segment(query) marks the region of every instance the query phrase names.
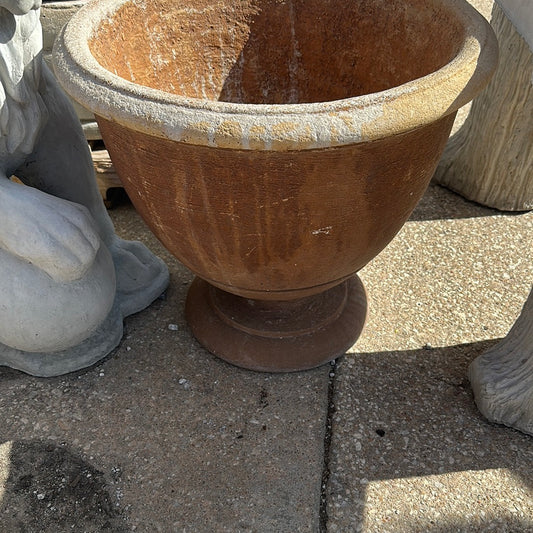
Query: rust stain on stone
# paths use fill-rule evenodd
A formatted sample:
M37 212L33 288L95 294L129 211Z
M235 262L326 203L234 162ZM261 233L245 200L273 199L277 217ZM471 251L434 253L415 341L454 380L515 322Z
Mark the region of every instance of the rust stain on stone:
M217 127L214 139L216 146L223 148L242 148L242 127L237 121L224 121Z
M297 129L298 125L294 122L288 121L283 121L271 127L272 135L276 137L287 137L287 135L292 133L293 131Z
M253 150L264 150L266 144L262 136L264 136L266 132L265 126L259 125L254 125L250 127L249 134L249 148Z
M338 117L346 126L351 132L356 132L357 129L354 124L353 118L349 116L341 114L339 114Z
M208 138L210 132L212 128L212 126L209 122L205 121L195 123L191 123L186 130L182 133L182 141L188 143L195 144L198 142L205 142L205 139Z
M287 121L277 123L271 127L272 141L272 149L281 151L294 149L298 143L297 142L297 137L296 131L298 126L295 122Z
M330 128L330 134L331 142L333 143L337 143L339 140L339 132L337 128L333 125L331 125Z
M314 140L312 129L310 125L306 125L298 134L297 138L299 147L303 149L313 144Z

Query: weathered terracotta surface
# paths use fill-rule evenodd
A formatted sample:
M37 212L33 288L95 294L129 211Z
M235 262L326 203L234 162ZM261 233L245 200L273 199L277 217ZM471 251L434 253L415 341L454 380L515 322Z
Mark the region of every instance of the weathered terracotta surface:
M196 274L221 288L246 297L266 299L294 298L320 291L349 277L380 252L399 230L422 195L432 175L454 119L451 115L438 122L411 132L371 142L319 150L273 152L217 149L165 140L132 131L98 117L99 124L117 171L134 204L153 231L168 249Z
M160 240L205 282L196 281L189 294L186 313L194 333L208 349L235 364L260 370L292 370L311 367L342 354L360 334L366 310L364 291L352 276L379 252L399 230L422 195L440 157L457 109L476 96L496 66L497 46L489 25L463 0L244 0L238 1L104 0L91 4L70 22L56 46L57 73L67 90L96 113L107 148L134 204Z

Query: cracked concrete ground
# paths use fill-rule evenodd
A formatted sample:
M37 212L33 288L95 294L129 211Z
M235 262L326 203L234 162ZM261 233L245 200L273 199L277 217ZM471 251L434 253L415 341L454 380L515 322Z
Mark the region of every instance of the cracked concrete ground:
M129 204L111 211L119 235L143 241L169 264L172 282L166 294L145 311L126 319L123 342L106 360L84 371L43 380L0 366L0 533L33 532L306 532L533 532L533 438L484 420L476 409L466 375L467 364L506 334L516 318L533 282L533 213L504 214L472 203L433 184L408 222L388 248L359 273L368 293L369 313L365 330L356 345L333 365L291 375L258 374L231 367L199 347L183 319L184 300L192 275L162 248ZM478 5L490 14L490 2L479 0Z

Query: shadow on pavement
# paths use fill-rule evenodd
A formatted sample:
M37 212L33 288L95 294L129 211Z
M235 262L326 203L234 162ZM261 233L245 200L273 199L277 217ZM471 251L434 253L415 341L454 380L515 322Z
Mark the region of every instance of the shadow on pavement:
M103 474L63 446L58 446L41 441L21 441L11 441L8 455L7 478L4 483L3 494L0 498L0 531L7 533L25 532L30 533L45 532L56 533L70 531L123 533L127 531L126 525L116 508Z

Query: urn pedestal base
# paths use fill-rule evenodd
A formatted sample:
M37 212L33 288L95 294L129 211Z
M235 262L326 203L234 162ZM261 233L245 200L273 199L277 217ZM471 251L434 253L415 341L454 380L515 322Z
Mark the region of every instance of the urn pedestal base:
M363 329L367 308L365 291L359 278L355 276L348 280L319 294L289 301L257 300L240 297L221 290L198 278L193 281L188 293L186 305L186 317L194 335L205 348L222 359L237 366L257 371L274 372L287 372L304 370L316 367L328 362L341 355L354 344Z

